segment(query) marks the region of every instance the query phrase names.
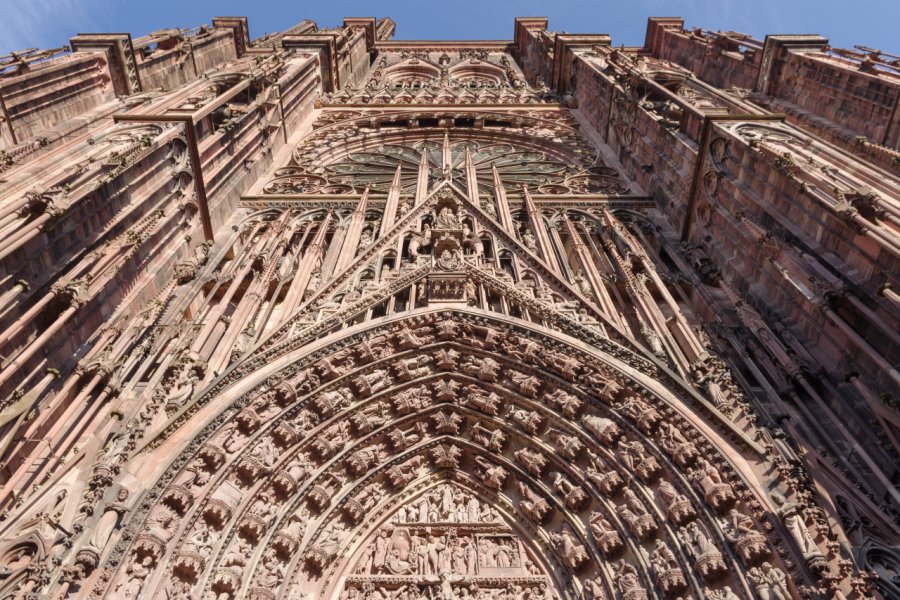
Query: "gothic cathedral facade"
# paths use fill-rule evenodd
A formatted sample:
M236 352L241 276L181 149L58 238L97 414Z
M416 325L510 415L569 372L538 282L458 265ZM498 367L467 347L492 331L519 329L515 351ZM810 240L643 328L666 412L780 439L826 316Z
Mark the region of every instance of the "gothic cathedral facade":
M900 598L900 412L900 281L900 58L869 48L838 49L818 35L750 35L685 28L681 18L650 18L643 47L616 47L608 35L554 33L544 18L516 18L511 41L396 41L392 19L352 18L324 30L310 20L251 42L246 17L216 17L210 25L147 34L79 34L65 47L0 56L0 598L336 600L794 600Z

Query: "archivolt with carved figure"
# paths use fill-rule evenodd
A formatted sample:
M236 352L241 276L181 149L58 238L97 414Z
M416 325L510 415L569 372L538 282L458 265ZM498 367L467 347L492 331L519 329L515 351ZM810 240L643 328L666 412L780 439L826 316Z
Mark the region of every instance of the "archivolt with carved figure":
M289 589L317 598L521 598L613 597L616 589L627 598L645 597L654 586L672 595L749 587L765 572L773 582L783 577L784 542L765 518L766 496L748 463L730 461L736 447L746 454L753 446L730 441L684 418L691 401L684 389L668 388L622 361L586 348L568 336L472 309L419 310L377 325L364 324L325 338L314 349L289 352L241 384L246 391L236 403L221 409L151 490L107 564L115 591L127 598L144 589L167 589L171 594L206 591L259 598L290 597Z
M788 121L754 113L747 94L726 94L647 49L612 49L608 37L551 33L542 19L517 19L515 42L389 42L393 22L351 18L340 28L321 31L310 21L251 45L240 18L223 18L197 38L159 33L138 43L142 68L175 52L184 65L204 65L201 44L224 43L217 70L180 84L146 68L133 83L152 90L99 104L94 118L56 131L77 160L39 172L38 147L7 156L0 188L15 197L0 218L9 235L0 294L0 386L8 393L0 401L0 597L258 600L676 600L854 600L869 597L876 568L884 591L896 566L893 473L883 469L890 437L861 443L859 433L896 420L876 393L900 376L884 353L895 341L881 306L897 296L883 282L842 280L863 272L887 274L897 251L890 180ZM71 64L123 57L131 41L117 34L76 40L91 50ZM652 39L675 32L651 20ZM831 344L843 338L862 358ZM885 334L863 340L856 327Z

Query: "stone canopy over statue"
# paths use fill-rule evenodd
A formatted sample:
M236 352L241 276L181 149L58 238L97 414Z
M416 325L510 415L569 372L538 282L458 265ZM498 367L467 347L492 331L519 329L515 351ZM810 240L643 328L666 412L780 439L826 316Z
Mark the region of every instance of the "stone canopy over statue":
M874 49L841 50L819 35L750 35L685 28L681 18L650 18L643 46L624 47L607 35L554 32L546 18L517 17L509 40L395 40L391 18L357 17L325 29L309 20L254 40L244 17L215 17L209 25L147 34L79 34L61 48L19 51L0 57L0 583L0 598L224 600L875 600L899 597L898 429L900 240L900 78L896 57Z

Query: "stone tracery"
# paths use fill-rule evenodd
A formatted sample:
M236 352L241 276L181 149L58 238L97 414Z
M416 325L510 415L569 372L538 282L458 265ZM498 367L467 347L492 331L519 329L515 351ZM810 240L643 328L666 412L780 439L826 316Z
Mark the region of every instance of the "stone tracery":
M638 184L660 164L632 164L647 136L702 138L686 217L710 232L745 161L768 161L790 183L871 240L884 241L890 225L889 182L839 169L837 153L786 124L710 119L748 112L747 95L724 95L663 58L611 48L605 36L567 36L517 21L516 43L387 43L393 22L350 18L342 28L321 31L308 21L251 48L241 19L225 18L210 34L234 43L235 63L209 79L135 98L116 126L88 139L76 174L52 172L53 185L26 191L3 226L37 228L150 157L171 171L164 190L148 194L160 207L73 266L28 313L64 323L100 291L144 243L164 244L168 230L186 241L161 292L97 330L72 379L57 393L47 377L3 404L12 458L0 497L4 507L1 594L145 598L429 600L637 599L700 597L736 600L863 596L871 580L848 560L843 536L857 516L842 502L840 527L803 468L802 449L760 405L761 395L797 397L787 375L820 404L798 342L786 349L738 289L733 268L713 261L705 241L673 247L658 204L674 177L665 171L644 197ZM807 256L790 236L764 229L757 211L735 214L733 226L761 243L775 269L840 327L854 299L831 278L795 276ZM791 371L758 388L761 366L715 349L710 336L749 348L752 333ZM727 328L735 314L709 315L709 295L724 296L748 331ZM34 452L11 435L47 437L50 460L25 461ZM607 110L579 110L594 103L584 87L610 80ZM246 184L240 208L209 204L239 179ZM884 545L868 548L871 564L887 574L895 564ZM189 54L181 31L159 47L182 60ZM227 140L246 139L256 145L228 148ZM159 52L143 41L139 59ZM28 353L35 338L21 335Z

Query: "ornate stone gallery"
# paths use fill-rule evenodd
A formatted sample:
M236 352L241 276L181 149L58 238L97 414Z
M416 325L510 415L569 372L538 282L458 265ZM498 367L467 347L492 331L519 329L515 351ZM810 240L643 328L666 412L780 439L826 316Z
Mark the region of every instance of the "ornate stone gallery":
M196 29L168 29L135 39L127 34L79 34L66 47L0 57L0 449L0 599L431 600L801 600L900 598L900 493L898 489L900 310L900 69L897 57L873 50L839 50L817 35L767 37L684 29L681 19L651 19L643 48L614 48L608 36L553 33L544 18L517 18L512 42L394 42L391 19L353 18L330 30L309 21L251 42L244 18L220 17Z

